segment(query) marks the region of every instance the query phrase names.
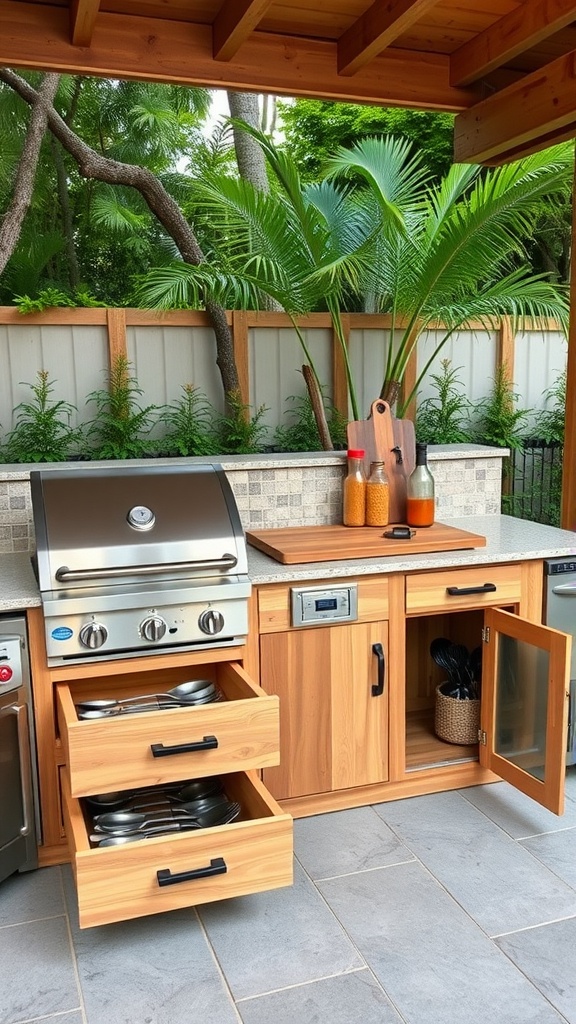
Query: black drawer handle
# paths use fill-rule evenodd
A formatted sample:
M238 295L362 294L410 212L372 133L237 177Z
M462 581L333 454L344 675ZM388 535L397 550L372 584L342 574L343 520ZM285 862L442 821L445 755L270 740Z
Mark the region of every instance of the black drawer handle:
M169 869L157 870L157 879L159 887L163 887L180 883L227 873L227 866L223 858L215 858L211 860L209 865L205 867L173 874Z
M378 681L376 685L373 684L371 690L372 696L375 697L383 694L384 690L385 668L385 659L382 644L378 643L372 644L372 650L378 660Z
M162 743L152 744L150 748L154 758L176 755L176 754L187 753L218 748L218 740L214 735L206 736L200 741L179 744L174 746L165 746Z
M480 594L495 592L497 589L496 585L492 583L485 583L485 584L473 587L462 587L452 586L446 588L447 593L452 596Z

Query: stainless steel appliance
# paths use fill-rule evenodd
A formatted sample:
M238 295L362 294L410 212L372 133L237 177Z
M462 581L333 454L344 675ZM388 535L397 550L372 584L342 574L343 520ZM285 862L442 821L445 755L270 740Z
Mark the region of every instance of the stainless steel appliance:
M546 559L544 563L545 579L544 598L545 602L544 623L572 636L572 651L570 677L570 698L567 755L567 764L571 765L576 763L576 559Z
M233 493L221 466L201 465L175 467L151 465L143 468L82 468L31 472L31 488L37 545L36 565L43 607L49 665L243 644L247 631L247 604L251 589L247 574L246 542Z
M0 881L17 871L27 871L37 867L37 844L39 833L37 818L37 778L33 713L28 655L26 623L23 617L0 616Z

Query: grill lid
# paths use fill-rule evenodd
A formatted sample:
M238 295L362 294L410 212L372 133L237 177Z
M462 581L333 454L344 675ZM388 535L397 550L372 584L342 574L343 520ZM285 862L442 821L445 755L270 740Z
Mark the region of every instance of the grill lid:
M247 573L246 543L234 496L221 466L203 464L178 467L169 466L93 468L35 471L31 473L31 492L36 532L39 584L42 592L93 586L104 586L141 581L217 577Z

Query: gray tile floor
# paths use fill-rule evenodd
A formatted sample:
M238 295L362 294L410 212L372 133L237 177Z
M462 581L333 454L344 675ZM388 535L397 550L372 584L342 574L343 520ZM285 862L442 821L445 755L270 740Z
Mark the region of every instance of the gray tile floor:
M576 768L568 769L566 815L558 819L502 783L334 813L295 822L295 885L291 888L85 931L78 930L73 884L67 866L14 876L0 885L0 1024L45 1021L49 1024L389 1024L545 1024L576 1023Z

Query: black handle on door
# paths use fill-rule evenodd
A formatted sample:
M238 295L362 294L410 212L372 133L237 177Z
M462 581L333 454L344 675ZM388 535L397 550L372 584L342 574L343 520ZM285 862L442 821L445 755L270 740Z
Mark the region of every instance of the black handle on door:
M223 858L213 858L208 866L200 868L173 874L169 869L162 869L157 871L157 880L159 887L163 887L180 883L227 873L227 866Z
M381 643L374 643L372 646L372 650L378 660L378 681L376 685L372 685L371 692L373 697L375 697L383 694L384 690L385 670L385 660L383 648Z
M451 596L481 594L495 592L497 589L496 585L492 583L485 583L485 584L473 587L462 587L452 586L446 588L447 593Z
M218 740L214 735L204 736L201 741L180 744L173 746L165 746L161 743L151 744L150 750L155 758L212 749L218 748Z

